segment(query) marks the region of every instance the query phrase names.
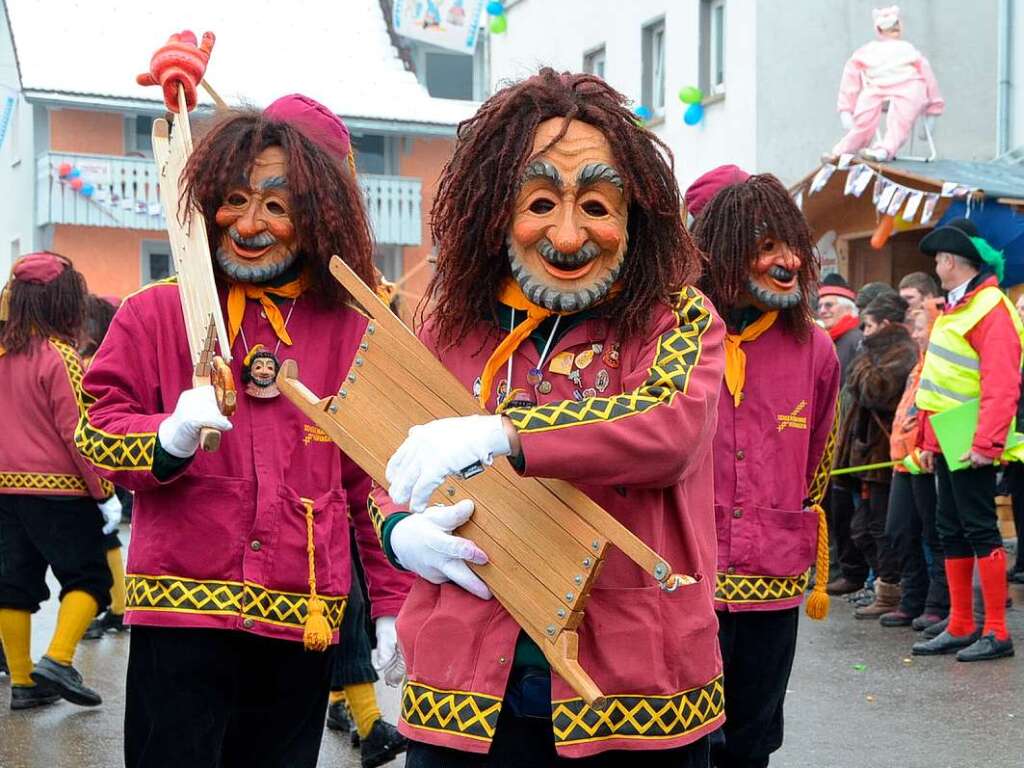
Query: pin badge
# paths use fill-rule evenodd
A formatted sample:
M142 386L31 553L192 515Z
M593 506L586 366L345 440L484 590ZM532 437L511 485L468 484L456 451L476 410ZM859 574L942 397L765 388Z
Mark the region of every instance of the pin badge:
M581 391L578 389L574 389L573 392L573 397L576 401L580 401L583 399L583 395Z
M620 364L620 357L619 344L615 343L605 350L602 359L605 365L610 368L618 368Z
M477 377L473 385L472 389L472 393L475 398L479 397L482 387L482 379L479 377Z
M595 387L597 391L602 393L607 390L610 383L610 377L608 371L602 368L597 374L595 381Z
M545 395L549 394L552 390L552 385L550 381L545 380L540 382L537 386L537 391L541 394Z
M593 388L588 388L583 390L583 398L593 398L597 396L597 391Z
M528 372L527 377L527 381L530 385L535 386L542 382L543 377L542 372L539 368L531 368Z
M564 352L555 356L551 361L549 365L549 370L553 373L561 375L568 375L573 367L574 356L572 352Z
M594 359L595 355L594 351L591 348L577 354L574 361L577 368L582 370L589 366Z
M604 348L603 344L599 343L594 343L591 348L595 355L599 355L602 354Z
M567 375L570 381L577 385L577 387L582 387L582 378L579 370L574 370Z

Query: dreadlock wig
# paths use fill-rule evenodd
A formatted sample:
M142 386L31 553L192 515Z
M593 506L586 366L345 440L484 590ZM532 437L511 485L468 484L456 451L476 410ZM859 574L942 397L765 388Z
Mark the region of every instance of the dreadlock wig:
M431 318L444 344L458 343L480 321L496 321L499 288L512 273L505 244L520 183L531 156L536 128L550 118L567 117L561 132L547 146L554 146L564 134L571 119L581 121L599 129L608 141L621 174L628 210L628 246L619 280L621 292L602 307L623 338L641 332L655 304L699 274L700 257L680 218L680 194L674 177L671 151L655 136L637 124L625 98L597 76L556 72L546 67L533 77L505 87L485 102L474 116L459 125L456 147L440 178L438 193L431 211L431 230L438 250L437 269L426 295L435 301Z
M68 258L45 251L65 264L63 271L53 279L45 282L36 282L17 279L13 276L7 288L8 316L0 335L0 344L8 355L26 352L34 340L56 337L76 347L83 320L87 292L85 278L75 270Z
M818 260L806 220L780 181L771 174L753 175L744 182L728 186L719 191L701 212L692 230L698 247L707 254L710 263L699 284L720 312L726 313L740 304L746 297L752 266L758 255L760 240L768 234L788 246L802 262L797 275L801 301L780 314L786 329L802 340L809 333L813 320L809 302L818 280Z
M184 173L187 185L185 196L206 218L210 243L220 241L214 216L229 190L248 177L258 154L269 147L280 147L288 159L288 190L292 203L290 215L298 235L302 265L312 294L328 304L341 304L348 296L329 271L329 260L336 254L342 257L367 285L374 286L376 282L372 258L373 244L360 189L345 157L334 158L290 124L268 119L256 111L231 111L213 122L189 159Z

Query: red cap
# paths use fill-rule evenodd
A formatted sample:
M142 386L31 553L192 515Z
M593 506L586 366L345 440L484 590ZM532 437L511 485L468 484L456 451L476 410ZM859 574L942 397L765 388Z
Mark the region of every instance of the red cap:
M687 212L696 217L721 189L731 185L741 183L749 179L750 175L735 165L730 164L718 167L704 174L691 184L685 194L685 200Z
M836 285L821 285L818 294L819 298L829 296L835 296L849 299L854 302L856 298L856 293L851 289L847 287Z
M263 111L263 115L266 119L289 124L333 157L342 160L348 156L351 148L350 134L344 122L326 107L313 99L300 94L293 94L277 99Z
M55 254L47 252L38 252L23 256L15 264L13 270L13 277L22 282L40 284L47 284L58 278L70 265L66 260Z

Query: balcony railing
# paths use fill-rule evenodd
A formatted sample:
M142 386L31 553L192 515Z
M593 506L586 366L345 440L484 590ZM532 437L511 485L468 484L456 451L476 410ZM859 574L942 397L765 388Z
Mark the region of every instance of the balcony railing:
M142 158L48 152L37 158L36 225L63 224L164 231L166 224L159 198L157 169L152 159ZM419 245L421 241L421 209L422 191L420 179L394 176L361 174L359 178L376 242L390 245ZM82 186L91 185L91 196L73 188L71 180L60 178L61 164L79 169Z

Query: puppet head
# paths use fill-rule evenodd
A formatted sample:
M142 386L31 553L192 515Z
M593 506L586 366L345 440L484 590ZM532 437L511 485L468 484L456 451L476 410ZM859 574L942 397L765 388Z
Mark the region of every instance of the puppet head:
M873 9L872 13L876 35L881 39L900 39L902 36L902 25L899 5Z
M274 354L260 344L256 344L248 353L243 360L243 367L242 380L246 387L247 394L259 398L269 398L276 397L279 393L276 384L276 377L279 370L279 362Z
M336 304L345 293L330 275L328 265L332 254L340 254L368 285L374 285L372 242L360 190L353 174L348 132L341 120L312 99L295 95L281 98L262 113L232 110L219 117L195 148L186 168L187 195L206 218L210 243L219 272L231 282L265 283L291 272L302 272L311 291Z
M721 312L753 305L762 310L781 310L789 328L803 335L813 320L808 300L817 281L818 264L806 220L778 179L770 174L761 174L721 188L701 211L695 222L694 237L711 262L702 279L702 287Z
M0 299L0 317L4 322L0 331L0 346L10 354L16 354L25 350L34 338L59 338L76 346L84 315L87 291L84 277L74 269L68 258L51 252L38 252L23 256L14 263L9 280Z
M536 75L501 90L485 102L475 116L460 125L455 151L443 173L431 215L433 235L438 247L437 270L430 289L436 303L433 318L441 337L450 343L462 339L477 322L495 319L498 295L505 284L513 280L532 303L560 313L572 313L600 305L623 336L641 329L655 303L684 281L695 278L700 258L681 223L679 193L674 179L670 152L655 136L637 125L624 97L595 75L562 73L545 67Z

